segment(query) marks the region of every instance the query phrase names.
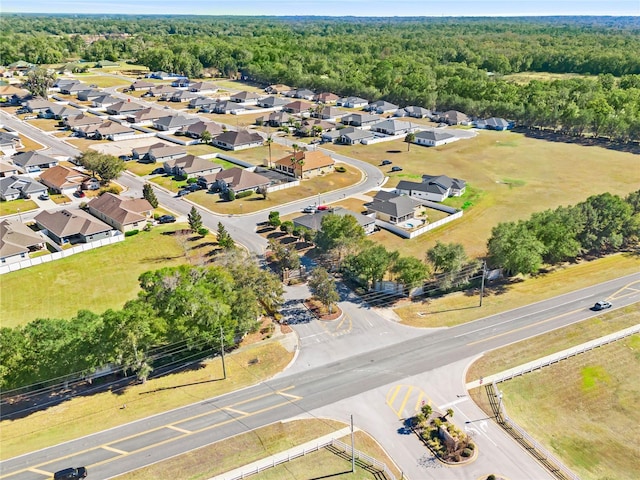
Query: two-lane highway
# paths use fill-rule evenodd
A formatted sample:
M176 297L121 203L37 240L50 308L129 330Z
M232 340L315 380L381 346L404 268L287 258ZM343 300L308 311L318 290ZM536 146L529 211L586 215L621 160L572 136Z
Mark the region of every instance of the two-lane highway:
M614 309L640 301L640 289L627 287L640 282L639 273L452 328L417 336L402 343L370 351L323 366L288 375L236 392L168 412L49 448L4 461L0 465L1 479L43 479L58 467L70 465L87 465L96 478L109 478L180 453L277 421L287 419L326 405L450 364L458 360L593 316L589 309L596 301L606 298L615 298Z

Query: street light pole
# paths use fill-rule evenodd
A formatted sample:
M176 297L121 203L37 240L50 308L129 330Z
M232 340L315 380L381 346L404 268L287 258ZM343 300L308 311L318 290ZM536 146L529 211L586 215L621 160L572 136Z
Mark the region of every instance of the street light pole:
M224 342L223 329L221 325L220 327L220 332L221 338L220 336L221 348L221 354L223 373L223 379L226 379L227 375L226 374L226 370L224 352Z
M487 262L483 261L482 266L482 275L481 286L480 297L479 306L482 307L483 298L484 292L485 281L486 263Z
M353 414L350 416L351 422L350 420L351 426L351 437L352 463L352 473L355 473L355 456L354 435Z

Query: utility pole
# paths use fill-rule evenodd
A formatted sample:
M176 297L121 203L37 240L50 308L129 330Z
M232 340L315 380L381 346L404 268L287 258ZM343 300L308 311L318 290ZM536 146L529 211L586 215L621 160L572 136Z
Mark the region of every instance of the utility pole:
M479 306L482 307L483 298L484 292L485 279L486 269L486 263L487 262L483 261L482 266L482 275L481 286L480 297Z
M223 329L221 325L220 327L220 332L221 338L220 336L221 346L221 354L223 373L223 379L226 379L227 375L226 374L226 370L224 353L224 344Z
M355 473L355 456L354 435L353 414L350 416L351 422L351 438L352 458L352 473Z

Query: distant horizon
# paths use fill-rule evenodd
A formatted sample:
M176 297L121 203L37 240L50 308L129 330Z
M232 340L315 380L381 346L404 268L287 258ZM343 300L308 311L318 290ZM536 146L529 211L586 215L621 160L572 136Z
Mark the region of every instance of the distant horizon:
M392 2L377 0L307 0L303 2L292 0L273 0L269 2L254 0L237 0L223 4L206 0L194 0L181 4L171 0L139 0L135 2L120 0L98 3L87 0L66 0L49 2L42 0L2 0L2 12L15 14L102 15L151 15L281 17L392 18L415 17L433 18L450 17L570 17L640 17L640 2L636 0L610 0L606 2L599 0L487 0L480 2L469 0L399 0Z

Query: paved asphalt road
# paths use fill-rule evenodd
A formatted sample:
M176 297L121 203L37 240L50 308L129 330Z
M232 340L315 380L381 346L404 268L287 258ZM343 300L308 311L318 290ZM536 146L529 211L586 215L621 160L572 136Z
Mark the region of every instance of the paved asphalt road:
M640 291L624 287L640 280L639 273L452 328L419 334L398 344L368 351L321 366L287 374L249 388L171 411L52 447L4 461L0 465L3 479L45 479L46 473L70 465L88 465L93 478L106 479L163 459L273 422L307 414L312 411L380 388L389 389L408 378L436 371L461 359L593 316L589 307L602 298L614 298L616 309L640 300ZM511 478L530 478L525 471L510 473ZM362 407L354 400L350 406L356 412ZM396 434L396 426L388 434ZM421 478L440 478L436 475Z

